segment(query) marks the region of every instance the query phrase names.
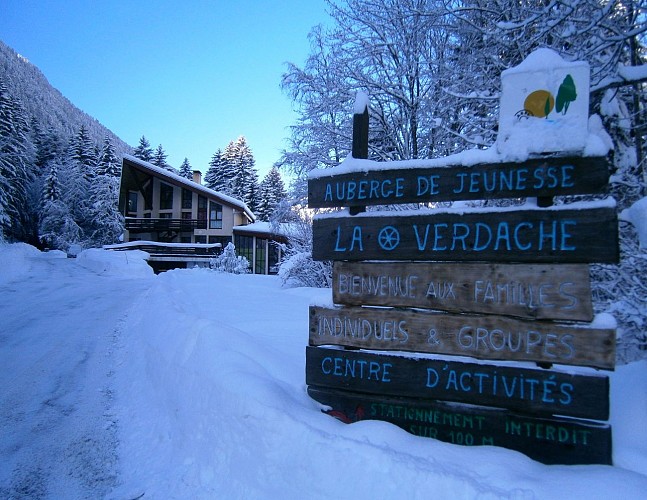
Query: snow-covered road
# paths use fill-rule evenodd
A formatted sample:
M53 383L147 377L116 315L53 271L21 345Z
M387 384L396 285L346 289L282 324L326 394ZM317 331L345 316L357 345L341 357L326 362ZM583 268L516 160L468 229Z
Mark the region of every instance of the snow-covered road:
M0 498L95 498L109 492L115 485L117 474L117 430L112 408L112 354L122 321L134 300L150 286L150 280L105 277L104 269L84 267L82 262L53 253L37 255L25 262L24 270L0 285L0 423L2 430L0 441ZM121 317L113 312L122 310Z

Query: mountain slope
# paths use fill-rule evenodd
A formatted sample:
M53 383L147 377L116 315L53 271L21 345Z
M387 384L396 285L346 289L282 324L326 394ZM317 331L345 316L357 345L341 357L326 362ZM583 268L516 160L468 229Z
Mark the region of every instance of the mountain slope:
M5 82L10 94L21 101L30 121L37 123L41 130L52 128L64 137L71 137L75 135L83 124L95 144L102 144L106 136L110 137L118 155L131 152L131 147L95 119L79 109L50 84L48 80L38 68L0 40L0 76Z

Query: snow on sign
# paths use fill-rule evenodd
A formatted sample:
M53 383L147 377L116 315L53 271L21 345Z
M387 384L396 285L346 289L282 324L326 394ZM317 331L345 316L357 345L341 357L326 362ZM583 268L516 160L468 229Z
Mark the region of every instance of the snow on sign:
M589 98L589 65L585 62L566 62L555 52L549 49L538 49L527 57L519 66L504 71L501 77L502 85L497 148L499 152L524 150L530 153L581 151L586 147L588 133L587 129Z
M583 63L566 63L552 51L539 50L517 67L504 73L499 136L496 146L487 151L464 152L443 159L377 163L354 152L369 150L353 132L353 155L337 167L309 175L309 202L313 208L349 207L341 211L317 215L313 222L313 259L333 261L333 306L310 306L309 345L306 350L306 380L310 396L327 407L322 410L348 423L368 419L385 420L414 434L464 445L498 445L519 451L545 463L611 463L611 429L609 424L578 419L607 420L609 415L609 380L592 369L614 370L616 325L612 317L593 317L588 263L613 263L619 260L617 212L614 199L553 204L553 196L600 193L610 178L604 151L589 147L588 112L588 66ZM404 211L364 211L370 205L497 199L531 197L525 205L502 208L427 208ZM366 98L361 113L366 118Z

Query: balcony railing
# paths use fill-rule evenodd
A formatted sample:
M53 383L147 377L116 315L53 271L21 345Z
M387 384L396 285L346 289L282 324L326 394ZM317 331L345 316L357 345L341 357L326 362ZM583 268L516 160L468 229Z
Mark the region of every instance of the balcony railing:
M125 228L132 233L142 232L163 231L170 231L185 232L192 231L196 229L207 229L207 221L203 219L182 219L160 218L125 218Z
M135 241L112 245L104 245L103 248L111 250L142 250L150 254L151 258L176 256L181 257L212 257L219 254L222 248L222 244L218 243L213 244L183 243L167 243L148 241Z

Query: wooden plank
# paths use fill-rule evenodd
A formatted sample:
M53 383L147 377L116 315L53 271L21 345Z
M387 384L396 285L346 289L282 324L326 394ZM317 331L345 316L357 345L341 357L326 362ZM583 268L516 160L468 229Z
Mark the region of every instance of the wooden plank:
M415 435L437 439L441 441L464 445L494 445L517 451L545 464L599 464L612 465L612 447L611 426L572 419L539 418L490 408L445 403L438 401L423 401L407 398L390 398L310 386L307 391L313 399L330 408L324 411L346 423L351 423L363 420L379 420L392 423Z
M605 157L550 157L517 163L480 164L472 166L448 166L432 168L385 168L402 162L379 164L380 169L367 167L364 171L329 175L322 173L308 180L308 204L310 208L317 208L408 203L432 203L444 201L531 197L550 197L560 195L599 193L608 182L609 174L608 163Z
M589 271L589 267L584 264L515 264L420 262L355 262L335 261L333 268L333 300L335 304L350 305L364 305L424 308L454 312L489 313L539 319L557 319L577 321L591 321L593 317Z
M615 365L615 330L563 324L547 321L527 321L495 315L473 316L389 308L361 307L328 308L310 306L309 343L314 346L335 345L373 350L417 352L472 357L477 359L507 361L532 361L542 364L560 364L586 366L612 370Z
M353 216L329 214L316 217L313 223L313 259L321 260L425 260L551 263L617 263L619 258L617 214L614 207L602 207L579 210L559 207L552 209L520 209L500 211L433 212L424 210L420 215L400 215L396 212L385 212L377 215L373 212Z
M395 356L317 347L306 347L306 384L366 393L427 399L434 399L502 408L546 415L559 415L601 420L609 419L609 381L607 376L571 374L554 370L537 370L512 366L498 366L489 364L463 363L436 359Z

